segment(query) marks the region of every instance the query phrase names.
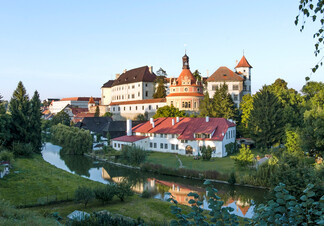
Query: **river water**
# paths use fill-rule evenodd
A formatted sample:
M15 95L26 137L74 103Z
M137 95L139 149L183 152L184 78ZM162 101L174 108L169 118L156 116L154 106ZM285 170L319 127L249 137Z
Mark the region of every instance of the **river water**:
M85 156L67 155L61 155L60 152L61 147L50 143L46 143L43 149L42 154L44 160L57 167L64 170L101 183L118 183L124 180L126 180L132 184L132 188L136 193L141 193L145 190L149 191L154 198L166 200L170 197L164 193L170 192L180 204L188 205L189 197L186 195L190 192L194 192L198 193L203 204L202 208L208 210L208 204L205 196L206 192L203 186L203 182L199 180L187 179L176 177L166 176L153 173L142 172L142 171L120 167L110 164L94 160ZM233 213L239 216L248 218L252 217L255 205L256 205L264 201L264 197L268 194L268 191L263 189L250 188L241 186L231 186L226 184L216 183L213 185L218 191L218 196L220 196L224 202L226 206L232 207L234 211Z

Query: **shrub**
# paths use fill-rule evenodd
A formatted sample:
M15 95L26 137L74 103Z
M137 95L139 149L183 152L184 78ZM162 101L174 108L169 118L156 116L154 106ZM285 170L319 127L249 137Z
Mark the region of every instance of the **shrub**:
M234 185L236 183L236 179L235 174L234 172L231 172L230 177L228 180L229 184Z
M85 208L88 203L88 202L94 198L94 193L92 189L87 187L78 187L75 192L75 201L79 202L83 202L85 204Z
M98 188L94 190L95 198L102 201L103 203L104 205L105 203L106 202L111 201L116 194L117 194L116 185L114 184L107 184L106 186Z
M212 153L212 149L209 145L206 149L206 146L205 145L203 146L201 151L203 160L210 160L211 158Z
M132 190L131 189L131 185L129 183L123 182L119 184L117 184L116 191L116 196L122 201L124 201L125 197L132 196L134 194Z
M0 162L2 161L6 161L13 162L14 158L14 157L13 153L6 150L5 151L1 151L0 154Z
M19 143L14 142L12 145L12 149L13 153L17 156L27 156L27 157L32 155L33 153L33 146L29 143L21 143L17 142Z
M151 196L150 192L146 190L144 190L141 195L142 198L150 198Z
M254 156L251 151L249 147L250 146L244 146L246 145L242 144L240 149L240 153L236 156L231 156L231 158L235 160L235 164L241 167L251 166L253 164L254 160Z
M122 159L126 161L128 163L134 165L138 165L145 161L147 154L145 150L141 148L136 146L132 146L124 145L122 149L122 156L121 154Z
M236 153L238 150L237 144L236 142L232 142L230 143L225 145L225 147L227 154L230 154L228 155Z

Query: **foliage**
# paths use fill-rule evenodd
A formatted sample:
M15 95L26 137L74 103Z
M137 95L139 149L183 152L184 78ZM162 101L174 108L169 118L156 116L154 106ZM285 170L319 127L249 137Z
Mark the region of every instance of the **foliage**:
M88 152L92 150L92 138L89 132L85 130L74 127L70 127L65 125L59 124L51 127L51 132L52 136L51 137L53 142L63 147L62 151L66 154L82 154Z
M24 156L28 157L32 155L33 153L33 149L34 151L32 144L30 143L26 143L14 142L12 145L12 151L15 155L16 156Z
M206 91L204 95L204 97L200 104L199 109L200 107L200 112L199 116L202 117L211 116L212 114L212 100L210 100L208 91Z
M275 197L266 204L262 204L256 207L255 212L253 219L252 225L274 225L307 225L324 224L324 195L320 198L316 198L316 195L313 189L314 185L309 183L304 191L303 189L303 195L299 198L292 195L286 188L285 184L279 182L279 185L275 187Z
M54 125L61 124L68 126L70 125L70 118L68 114L62 110L62 111L59 112L55 115L54 116L52 120L52 124Z
M301 14L303 18L301 27L300 31L302 32L304 29L306 21L306 19L311 18L314 23L317 19L320 21L320 26L317 32L314 33L313 38L316 39L314 55L317 56L319 55L324 46L324 28L323 30L324 22L323 16L324 12L324 4L323 0L300 0L299 7L299 13L296 17L295 21L295 25L298 25L300 16ZM324 55L319 62L312 68L312 72L316 72L320 64L322 67L322 61L324 57Z
M96 108L95 112L94 117L99 117L100 115L100 111L99 106L96 106Z
M253 107L249 120L250 133L252 138L256 141L257 146L260 146L270 148L274 144L281 141L284 131L284 124L282 116L282 107L277 97L265 86L259 92L255 94L253 102Z
M82 187L78 187L75 192L75 201L79 202L83 202L85 204L85 208L89 201L91 201L94 197L94 193L92 189L88 187L80 186Z
M3 151L1 151L0 154L0 162L2 161L6 161L13 162L14 158L14 156L12 152L5 150Z
M162 76L166 77L167 75L166 71L160 67L159 70L156 71L157 76L162 77Z
M104 205L107 202L111 201L116 194L117 194L116 185L114 184L108 184L103 187L99 187L95 189L94 190L95 198L102 201Z
M138 116L137 114L136 120L139 121L146 121L147 119L147 117L143 114L139 114Z
M10 115L6 113L6 109L3 102L2 103L1 96L0 97L0 145L2 145L7 146L11 139L10 127L11 123L11 119Z
M30 138L29 138L32 145L36 153L40 153L41 152L42 144L42 138L41 133L42 131L41 126L42 128L41 117L42 116L41 109L41 102L39 98L39 95L37 91L35 91L33 96L30 102L30 112L29 127L28 129Z
M230 177L228 180L228 183L232 185L234 185L236 183L236 179L235 174L234 172L231 172Z
M114 115L110 112L106 112L102 117L112 117Z
M218 195L217 197L217 189L209 186L205 189L207 190L208 204L208 208L212 210L207 213L210 215L210 221L214 224L209 224L207 220L207 216L203 214L204 210L200 207L204 204L200 199L199 195L196 193L190 192L187 196L191 198L188 202L191 206L192 211L188 214L184 214L177 201L169 192L168 195L172 196L167 200L175 204L171 208L171 213L175 215L177 220L171 220L171 225L207 225L205 226L212 225L238 225L238 220L237 216L231 213L235 210L230 207L222 207L224 203ZM204 185L211 185L210 181L205 181Z
M247 147L246 145L242 144L240 150L239 154L235 156L231 156L231 158L235 160L235 164L241 167L244 167L253 165L254 161L254 156L251 151L251 150L248 145Z
M302 90L301 90L305 97L307 101L308 100L315 96L316 94L322 90L324 90L324 83L320 82L308 81L302 88Z
M136 146L132 146L124 145L121 151L122 153L121 157L122 157L123 160L130 164L134 165L138 165L145 161L147 154L145 150L141 148Z
M292 154L302 155L303 154L302 150L301 143L302 142L299 134L297 131L287 130L286 131L286 142L285 146L288 152Z
M201 151L203 160L205 160L209 161L211 159L212 153L212 148L209 146L208 145L206 149L206 146L205 145L203 146Z
M141 195L142 198L150 198L151 196L150 192L148 190L144 190Z
M177 108L171 105L171 106L166 105L166 106L159 108L158 109L153 117L154 119L164 117L185 117L186 115L184 111L181 111Z
M210 116L218 118L233 119L237 117L237 110L234 106L234 103L232 99L230 94L228 92L228 86L224 83L223 85L219 85L221 86L216 88L213 98L212 105L212 111Z
M226 151L228 155L236 153L238 150L238 146L236 142L232 142L225 145L225 147Z
M166 96L166 89L164 83L164 77L157 79L157 84L158 84L157 88L154 93L153 96L154 99L159 98L165 98Z
M130 184L126 182L122 182L122 183L117 184L116 191L116 196L122 201L124 201L125 197L130 196L132 196L134 194L132 190L131 191L131 186Z
M195 76L196 81L202 81L202 77L200 72L196 69L193 73L194 78Z
M253 96L252 98L251 94L247 94L245 95L244 95L240 104L241 117L241 121L239 126L240 132L243 136L248 137L249 135L248 130L249 132L249 120L251 113L252 108L253 110Z

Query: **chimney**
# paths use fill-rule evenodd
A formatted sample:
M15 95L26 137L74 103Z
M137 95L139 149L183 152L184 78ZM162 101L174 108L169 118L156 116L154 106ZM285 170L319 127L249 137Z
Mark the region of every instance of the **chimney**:
M206 116L206 122L209 122L209 116Z
M175 120L173 118L172 120L172 126L176 125L175 124Z
M118 79L120 75L121 74L116 74L116 79Z
M176 121L178 124L179 121L179 117L176 117Z
M150 122L151 124L154 123L154 119L152 118L150 118Z
M126 125L127 123L126 127L127 131L125 132L127 132L127 136L132 136L132 120L128 119L127 118L127 122Z
M150 73L153 73L153 66L149 66L149 69Z
M155 127L154 120L152 123L152 128L154 128Z
M123 73L126 73L127 71L127 69L125 69L124 68Z

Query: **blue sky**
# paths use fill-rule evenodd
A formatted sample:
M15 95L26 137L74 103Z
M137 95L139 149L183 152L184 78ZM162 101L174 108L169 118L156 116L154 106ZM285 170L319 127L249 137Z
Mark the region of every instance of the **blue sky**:
M222 65L234 69L236 62L242 57L243 49L249 62L253 67L252 76L252 92L256 92L265 84L271 84L279 77L287 81L289 86L299 91L305 82L305 77L310 75L311 69L319 59L313 55L314 43L312 35L316 30L316 24L307 23L305 31L301 33L293 23L298 11L298 0L270 1L247 0L243 1L105 1L32 1L4 1L0 2L0 94L9 100L18 82L22 81L31 96L35 89L39 91L42 99L50 97L100 96L100 87L107 81L114 78L116 73L120 73L125 69L130 69L147 65L153 67L155 71L162 67L170 77L178 77L181 71L182 63L181 58L184 54L184 44L186 44L192 72L197 68L205 77L208 69L210 75ZM310 77L316 81L323 81L323 67Z

